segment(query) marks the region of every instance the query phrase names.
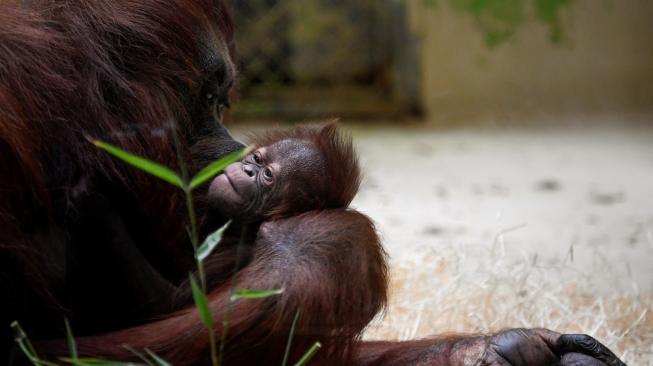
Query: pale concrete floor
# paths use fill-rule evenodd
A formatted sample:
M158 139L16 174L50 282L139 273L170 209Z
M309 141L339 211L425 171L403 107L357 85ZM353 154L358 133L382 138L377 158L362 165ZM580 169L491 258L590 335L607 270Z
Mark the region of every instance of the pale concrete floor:
M573 254L572 265L584 273L594 273L601 282L601 275L609 273L611 286L630 286L634 282L644 291L653 292L653 126L585 121L583 125L575 127L504 129L462 129L445 131L418 125L413 127L360 125L351 127L366 178L352 206L373 217L394 263L424 248L437 249L456 243L471 243L493 247L507 255L537 256L540 263L557 262Z

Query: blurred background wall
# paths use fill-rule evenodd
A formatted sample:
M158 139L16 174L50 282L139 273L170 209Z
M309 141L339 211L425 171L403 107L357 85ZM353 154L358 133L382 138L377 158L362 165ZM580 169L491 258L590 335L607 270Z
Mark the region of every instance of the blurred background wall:
M499 119L514 113L586 112L623 110L636 111L653 107L653 2L638 0L607 1L603 0L542 1L499 0L495 1L440 1L441 6L432 10L422 1L407 2L410 9L412 30L421 40L420 67L423 74L421 101L428 116L439 120L446 121L493 116ZM488 5L474 7L473 3Z
M234 114L241 118L308 119L328 117L387 119L405 116L421 116L440 125L480 120L504 123L527 123L512 120L522 114L585 113L612 111L642 112L651 109L653 104L653 2L641 0L393 0L252 0L234 2L241 70L240 99Z
M288 0L254 0L234 2L237 30L237 41L241 66L240 87L241 100L237 104L236 114L242 117L312 118L333 116L367 118L381 116L402 115L416 111L419 99L418 61L415 51L416 45L409 43L415 37L408 34L408 17L406 3L390 0L341 0L337 1L315 0L298 1Z

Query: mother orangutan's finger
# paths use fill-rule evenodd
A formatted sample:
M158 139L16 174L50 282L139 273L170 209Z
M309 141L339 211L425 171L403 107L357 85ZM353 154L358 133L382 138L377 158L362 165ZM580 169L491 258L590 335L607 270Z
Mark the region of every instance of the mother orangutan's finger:
M513 366L527 366L534 365L538 366L555 364L559 357L553 352L548 344L539 336L531 330L517 328L500 332L491 338L490 344L495 353Z
M609 366L626 366L626 364L619 360L610 350L595 339L587 335L579 334L562 334L556 342L555 351L561 356L567 353L581 353L593 357Z
M608 366L604 362L600 361L593 357L578 353L567 353L562 356L560 364L562 366Z

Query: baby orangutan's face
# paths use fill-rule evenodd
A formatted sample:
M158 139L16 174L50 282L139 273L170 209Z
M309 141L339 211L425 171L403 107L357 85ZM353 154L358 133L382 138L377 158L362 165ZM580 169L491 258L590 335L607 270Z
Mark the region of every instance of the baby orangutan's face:
M318 150L311 142L295 139L285 139L266 146L258 148L248 155L241 161L230 165L212 181L209 190L209 198L212 207L226 217L255 221L261 219L264 215L286 200L293 199L294 192L310 190L310 182L320 181L324 170L323 161Z

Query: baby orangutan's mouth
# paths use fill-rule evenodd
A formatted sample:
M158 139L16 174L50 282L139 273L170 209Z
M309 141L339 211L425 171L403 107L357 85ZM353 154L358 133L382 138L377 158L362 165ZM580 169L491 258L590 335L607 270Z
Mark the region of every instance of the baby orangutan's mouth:
M209 199L215 203L220 202L223 204L234 205L238 205L242 204L243 198L230 177L226 173L222 173L214 178L209 187Z
M224 175L229 185L230 185L234 192L236 192L240 197L240 194L236 186L233 182L231 178L226 171L221 174L222 175Z

